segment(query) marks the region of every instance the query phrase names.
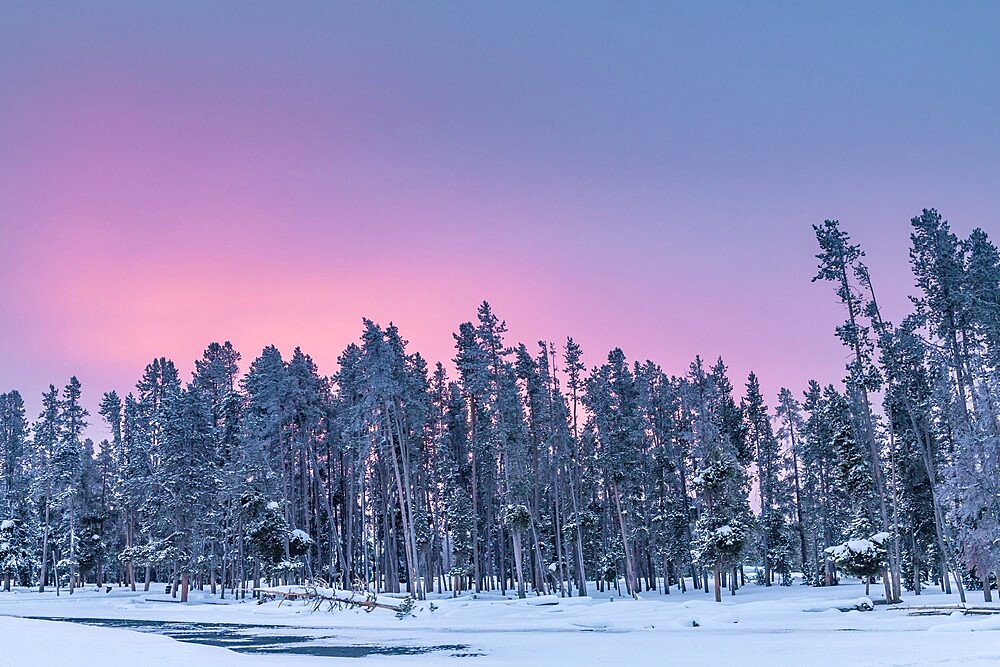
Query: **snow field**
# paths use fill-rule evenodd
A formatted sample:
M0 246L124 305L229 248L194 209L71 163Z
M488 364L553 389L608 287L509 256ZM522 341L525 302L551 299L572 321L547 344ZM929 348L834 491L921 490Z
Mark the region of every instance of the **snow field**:
M639 601L608 596L584 598L533 597L523 600L491 594L455 598L433 596L417 605L414 616L400 620L388 611L340 610L314 613L304 603L223 602L194 590L190 605L165 603L166 596L116 589L107 594L90 588L57 598L53 593L40 594L24 589L0 595L0 615L82 617L297 626L303 635L317 629L331 630L343 644L466 645L479 656L458 658L436 653L412 656L370 656L356 660L283 655L245 655L214 647L181 643L168 638L128 631L14 618L0 618L0 633L4 638L0 667L59 665L217 665L386 665L470 664L491 667L498 665L748 665L830 667L849 665L1000 665L1000 616L910 616L904 610L877 605L874 611L838 611L865 602L863 584L853 583L829 588L747 586L719 605L702 592L645 593ZM906 595L905 606L955 604L958 598L931 591L921 596Z

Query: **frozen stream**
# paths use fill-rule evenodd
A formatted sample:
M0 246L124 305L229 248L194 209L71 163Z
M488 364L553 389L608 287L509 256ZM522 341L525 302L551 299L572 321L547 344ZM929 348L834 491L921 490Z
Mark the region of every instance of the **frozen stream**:
M342 658L360 658L369 656L414 655L437 653L451 657L469 657L481 655L466 645L457 644L426 646L358 644L338 643L338 635L320 629L280 625L260 625L229 623L189 622L121 619L49 617L31 616L27 619L68 622L92 626L120 629L167 636L179 641L221 647L242 653L263 654L288 654Z

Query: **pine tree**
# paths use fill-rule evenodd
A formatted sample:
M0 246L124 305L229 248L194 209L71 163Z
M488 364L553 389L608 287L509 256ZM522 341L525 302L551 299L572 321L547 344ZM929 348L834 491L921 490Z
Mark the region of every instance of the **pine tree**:
M4 590L9 592L12 580L25 581L31 570L28 538L30 509L29 500L29 484L27 458L27 439L28 431L23 400L19 392L13 390L6 393L0 393L0 522L8 527L0 530L0 573L4 578Z
M158 454L159 467L154 483L155 493L160 499L160 512L169 527L158 544L157 562L172 568L180 578L180 602L187 602L191 575L197 572L206 535L214 523L213 510L216 485L209 476L215 468L213 441L213 427L209 399L193 383L184 390L168 393L163 398L162 433Z
M837 220L826 220L822 226L813 226L820 248L818 272L813 281L822 280L832 282L836 287L836 292L847 313L847 320L835 330L839 339L852 351L853 357L847 368L848 376L845 381L851 401L855 422L854 427L861 445L867 450L875 487L881 530L892 535L887 499L888 491L884 476L880 445L877 439L869 392L879 388L881 379L872 361L873 353L869 327L863 325L862 298L854 284L859 278L863 283L867 277L867 270L860 260L864 255L859 246L850 243L850 236L841 230ZM889 574L884 580L886 600L897 600L900 581L898 563L890 551Z
M954 460L944 493L960 500L955 508L956 542L965 565L988 578L996 564L990 562L991 543L984 535L997 528L997 520L982 520L993 512L986 480L974 487L987 495L979 496L969 484L969 476L992 465L996 441L1000 438L1000 410L990 360L990 324L996 316L988 311L997 289L996 252L982 231L974 232L967 242L960 242L941 215L933 209L925 209L921 215L913 218L910 257L916 284L921 293L914 301L913 329L922 328L939 344L928 347L930 358L927 365L939 367L937 389L941 418L939 433L952 449ZM985 600L992 599L987 585L984 589Z
M59 437L51 459L53 478L54 498L58 506L62 525L62 536L59 542L64 559L58 564L68 567L70 595L78 585L78 572L79 562L77 558L81 504L79 500L81 489L85 455L82 438L88 413L80 404L81 388L79 381L74 375L64 389L59 404Z
M471 469L471 500L473 520L472 527L472 548L473 588L478 593L481 589L482 577L480 536L482 532L480 524L480 517L491 512L493 494L489 492L491 472L486 463L492 459L492 425L487 408L489 379L487 354L479 342L476 329L470 321L460 325L458 333L454 335L457 353L454 359L468 411Z
M317 366L310 356L297 347L287 365L285 404L286 431L289 435L289 450L285 454L287 458L285 465L286 505L286 521L293 530L301 530L310 535L317 534L319 530L320 509L311 490L314 472L318 466L318 452L324 440L324 424L325 406L329 401L329 389L326 379L320 376ZM307 557L303 563L306 576L313 576L313 560Z
M950 230L948 222L934 209L924 209L921 215L910 220L912 228L910 258L916 284L923 296L913 299L917 317L943 341L949 353L965 429L972 430L969 402L970 383L968 359L970 324L964 280L964 263L958 239Z
M240 435L243 398L239 391L239 363L241 356L227 340L224 344L213 342L207 347L201 359L196 362L191 384L199 391L208 414L211 426L211 448L213 452L213 464L206 469L206 484L211 484L216 501L211 507L210 528L201 562L207 571L211 593L216 593L218 579L226 580L232 548L239 540L240 523L236 516L246 477L242 463ZM225 583L221 587L221 597L225 597Z
M19 517L24 518L22 513L27 495L25 487L26 473L24 466L27 446L27 425L23 400L19 392L15 390L0 394L0 485L0 513L7 518Z
M586 520L583 510L582 480L583 472L578 410L581 394L584 388L582 373L586 370L582 360L582 348L571 338L567 338L563 359L567 381L566 385L569 395L566 417L570 431L569 449L566 461L570 487L570 498L572 513L566 525L575 550L574 559L579 595L587 596L587 583L584 544L583 526Z
M42 542L39 583L39 592L43 592L49 581L48 574L49 558L51 546L50 541L53 516L53 489L54 473L51 462L59 441L60 429L59 396L56 387L50 384L47 392L42 395L42 411L33 427L34 460L33 465L35 470L33 491L40 514L39 518L42 531Z
M613 504L625 568L626 591L633 597L638 597L637 579L630 539L632 530L629 519L637 465L637 457L641 446L642 428L638 402L638 390L632 373L621 350L617 348L609 353L607 363L593 371L587 381L584 403L593 414L595 430L598 439L599 459L603 467L605 477L610 487L610 499Z
M452 579L452 589L455 596L462 590L464 580L473 575L472 559L475 547L473 532L476 518L473 512L472 497L473 480L469 436L465 418L467 407L458 384L448 383L446 402L443 408L444 427L442 432L441 463L447 490L444 503L451 546L451 566L448 572Z
M412 470L421 444L423 421L427 416L421 393L427 389L427 377L420 378L412 372L415 359L408 359L405 352L405 343L391 324L386 330L366 319L360 358L364 380L361 393L361 405L368 432L372 433L379 456L394 483L401 524L409 594L421 600L425 594L421 577L416 538L415 518L417 514L412 483ZM427 369L421 367L418 373Z
M102 496L106 497L106 505L114 509L121 524L119 538L121 542L117 550L118 558L125 554L123 580L135 591L134 565L131 559L135 548L135 509L130 488L130 449L126 449L126 425L133 426L131 417L126 423L124 412L124 405L116 391L104 393L99 409L99 413L111 431L112 440L102 442L101 452L104 462L106 476L103 480ZM130 405L134 405L134 400L130 398ZM132 406L130 414L135 412Z
M1000 254L985 232L976 228L962 245L966 257L964 281L965 306L969 314L970 324L983 342L989 365L993 368L1000 368Z
M669 594L671 579L677 579L679 585L684 591L684 579L676 575L684 568L692 566L691 557L692 538L691 527L691 515L692 509L688 492L688 427L682 405L683 381L666 376L660 368L651 362L646 362L637 372L641 397L640 402L648 429L650 445L645 458L647 466L645 477L649 483L643 494L653 499L650 512L648 529L653 536L651 547L661 559L664 584L661 592Z
M779 392L778 404L776 408L776 416L779 422L778 438L788 443L786 457L791 466L793 491L794 495L795 528L799 539L799 561L805 577L805 583L811 583L817 571L815 563L810 564L807 543L805 517L807 513L803 511L806 501L800 474L800 463L803 454L802 436L804 428L800 405L789 389L783 387Z
M154 568L169 568L174 556L168 545L170 535L164 522L165 498L156 493L156 486L165 473L163 455L166 423L171 402L181 391L181 383L176 367L172 361L161 356L146 366L142 377L136 385L138 397L132 404L126 399L126 421L131 416L130 435L131 441L127 446L134 459L130 464L136 471L132 483L138 528L146 543L137 548L132 558L137 563L145 566L144 590L148 591L153 578Z
M772 549L776 552L782 548L784 539L784 519L778 508L779 492L779 474L781 463L777 440L774 435L767 409L760 388L757 376L751 372L746 385L746 391L742 406L746 427L747 441L756 456L757 478L760 506L759 531L761 543L761 553L764 566L764 582L766 586L772 585L774 560Z
M32 568L30 546L30 538L24 521L16 518L0 519L0 575L3 579L3 590L7 592L11 591L12 582L16 582L21 585L25 585L29 580Z
M721 603L722 573L737 563L749 538L751 518L747 497L748 488L743 461L746 457L746 444L741 419L734 419L740 412L732 397L732 388L726 376L726 369L721 358L707 374L699 356L690 366L685 400L693 415L691 424L697 468L692 484L698 499L698 518L695 525L693 542L695 561L713 570L715 600Z

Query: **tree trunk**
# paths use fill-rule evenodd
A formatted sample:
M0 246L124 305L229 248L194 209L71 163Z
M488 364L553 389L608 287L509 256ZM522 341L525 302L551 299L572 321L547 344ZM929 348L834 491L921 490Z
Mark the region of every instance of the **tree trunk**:
M715 602L721 602L722 572L722 567L721 562L717 560L713 567L714 589Z
M567 577L564 571L564 547L562 525L562 519L560 513L559 495L558 484L556 484L553 492L555 498L553 519L554 523L555 536L556 558L560 594L563 598L566 594L564 583ZM555 480L558 482L558 475Z
M127 576L131 591L135 592L136 588L134 560L131 556L134 545L134 517L130 508L129 513L128 523L126 531L126 542L130 556L126 566Z
M223 552L220 564L219 581L220 579L220 599L225 599L226 591L227 577L228 573L227 568L229 557L229 543L228 538L224 537L222 544ZM213 595L214 593L214 569L213 571Z
M512 536L514 551L516 572L517 574L517 584L518 598L525 599L526 597L522 564L522 539L520 529L512 528Z
M540 542L538 535L535 521L533 516L530 526L533 546L535 566L536 590L536 595L547 593L547 588L543 568L544 568Z
M38 591L40 593L44 592L45 585L47 584L47 563L49 551L49 529L50 519L49 498L46 498L45 521L43 536L42 563L40 573L40 577Z
M60 583L59 578L58 563L55 551L53 549L52 554L53 568L53 576L56 588L57 598L60 594Z
M612 487L614 494L618 521L622 539L626 570L626 586L629 593L633 598L637 598L635 574L634 566L627 536L627 533L619 489L617 482L612 480Z
M408 456L402 438L402 428L394 413L390 413L388 402L383 406L386 411L385 419L388 430L390 453L399 498L402 522L409 591L416 599L424 599L417 559L412 495L409 474ZM397 461L395 452L398 446L401 463Z
M476 593L480 592L481 571L478 523L479 514L477 442L476 438L477 428L477 421L476 396L470 396L470 432L472 441L471 450L472 516L473 514L472 529L473 583L473 588Z
M789 432L791 440L791 456L793 467L793 484L797 526L797 530L800 540L800 554L802 567L804 573L808 571L808 557L806 535L802 514L801 501L801 490L797 462L795 432L790 422L789 425ZM812 575L809 580L812 581Z
M762 540L761 543L765 586L769 588L772 584L768 528L766 524L768 517L768 499L766 498L763 480L764 476L769 473L758 462L759 490L759 495L761 506L761 518L763 526L761 533Z
M75 562L75 544L76 540L75 531L75 509L73 499L71 495L69 510L70 551L69 549L69 594L72 595L75 588L76 571Z

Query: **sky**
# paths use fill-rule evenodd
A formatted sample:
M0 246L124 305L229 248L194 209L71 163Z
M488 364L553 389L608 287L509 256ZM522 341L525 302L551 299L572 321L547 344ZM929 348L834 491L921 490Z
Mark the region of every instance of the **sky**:
M0 391L18 388L35 418L43 389L78 375L93 420L102 391L128 392L152 357L169 356L186 375L209 342L231 340L247 363L272 343L287 355L299 345L330 375L341 350L360 335L362 317L396 324L414 349L433 362L454 357L452 333L487 299L509 328L509 342L576 339L591 366L619 345L630 359L653 359L669 373L683 373L695 355L725 358L737 388L754 369L773 406L778 388L840 380L846 356L832 332L842 316L830 287L813 282L816 248L811 225L835 217L863 247L885 310L896 319L907 310L909 219L925 207L937 207L963 236L977 226L1000 237L1000 3L598 2L9 2L0 3Z

